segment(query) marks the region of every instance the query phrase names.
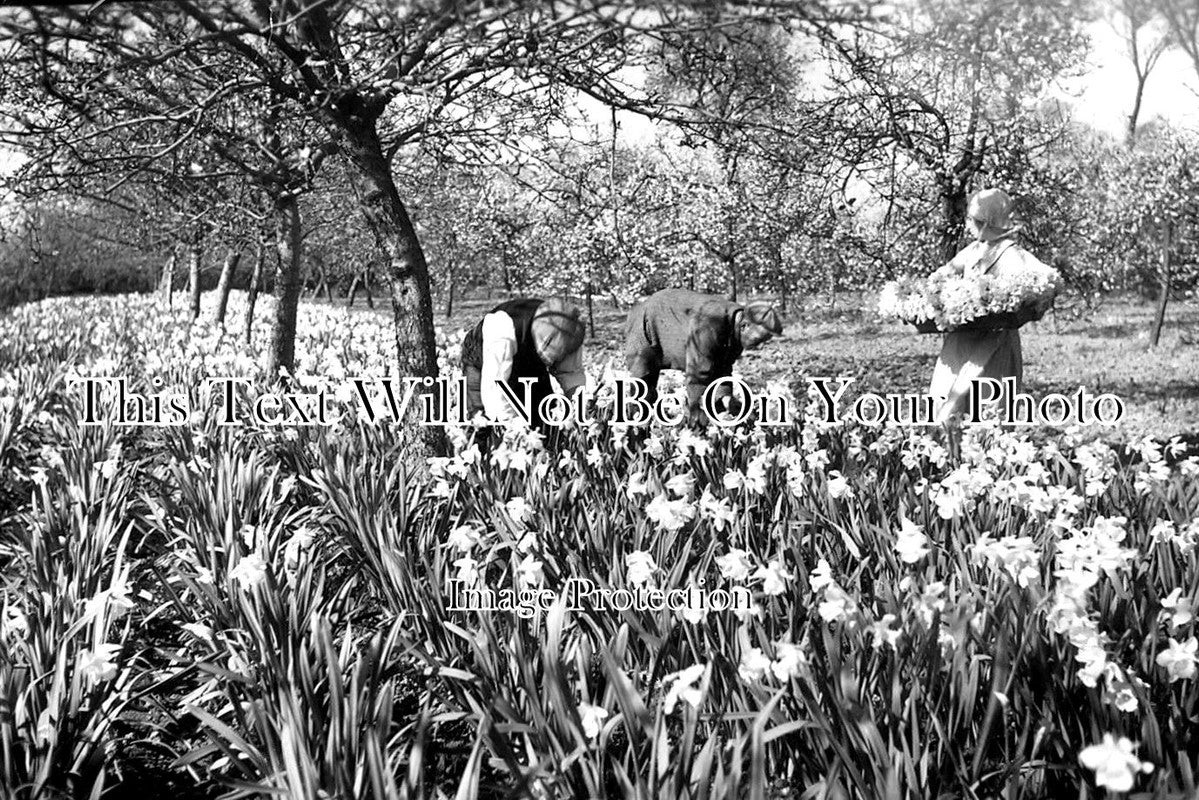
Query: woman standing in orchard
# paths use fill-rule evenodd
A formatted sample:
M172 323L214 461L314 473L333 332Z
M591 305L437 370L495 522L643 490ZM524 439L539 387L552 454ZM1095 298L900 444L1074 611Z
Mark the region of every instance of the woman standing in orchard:
M1018 392L1021 388L1023 366L1020 334L1016 327L992 330L954 330L947 333L932 378L929 395L944 399L937 418L940 423L954 423L966 407L972 381L982 378L1014 378ZM936 273L976 278L986 275L997 276L1038 268L1045 269L1045 265L1017 244L1015 237L1020 228L1012 219L1012 201L1007 193L999 189L985 189L973 195L968 206L968 227L975 239Z

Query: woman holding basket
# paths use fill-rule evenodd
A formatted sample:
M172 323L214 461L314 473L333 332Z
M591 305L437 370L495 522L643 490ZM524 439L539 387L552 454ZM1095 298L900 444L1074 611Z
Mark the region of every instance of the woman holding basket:
M1021 387L1023 369L1021 343L1018 329L1014 327L991 330L954 330L945 334L943 346L933 374L929 394L944 399L938 413L937 422L951 423L963 412L967 403L972 381L981 378L1014 378L1018 392ZM985 189L973 195L968 206L968 227L975 240L936 273L960 274L969 277L988 275L996 276L1037 267L1044 269L1045 265L1017 244L1015 237L1020 228L1012 220L1011 198L1002 189Z

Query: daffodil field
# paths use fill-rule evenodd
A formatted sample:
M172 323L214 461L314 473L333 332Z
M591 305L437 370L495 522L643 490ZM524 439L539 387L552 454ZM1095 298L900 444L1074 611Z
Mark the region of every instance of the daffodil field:
M239 334L164 308L156 297L62 298L17 308L0 319L0 557L4 577L0 627L0 785L15 798L99 797L104 789L154 788L181 797L896 798L1199 797L1199 704L1194 607L1199 590L1199 456L1181 440L1107 441L1103 429L1009 431L991 425L968 428L954 460L939 429L826 425L810 414L796 427L629 430L600 421L548 441L515 430L484 455L467 429L451 429L452 454L420 465L405 459L403 430L356 420L328 426L221 426L201 408L185 426L84 426L75 377L125 374L135 392L200 384L205 377L258 375L264 327L247 351ZM302 305L296 382L387 374L396 347L386 317ZM574 579L604 590L749 590L749 608L622 608L463 610L450 601L459 586L560 591ZM454 372L459 331L445 330L441 369ZM593 362L596 386L615 365Z

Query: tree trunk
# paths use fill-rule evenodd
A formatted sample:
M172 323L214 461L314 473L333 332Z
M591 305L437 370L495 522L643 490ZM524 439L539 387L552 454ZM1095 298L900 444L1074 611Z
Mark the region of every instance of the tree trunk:
M165 298L168 308L172 307L173 293L173 279L174 271L177 261L177 249L172 247L170 254L163 267L159 286L161 294Z
M347 295L347 308L352 307L361 281L361 273L356 274L351 282Z
M1162 232L1161 255L1162 262L1160 280L1160 293L1155 316L1150 335L1149 347L1157 347L1159 343L1164 321L1169 296L1171 280L1171 265L1172 229L1169 220L1162 222Z
M189 275L189 289L191 317L194 321L200 317L201 293L200 275L202 258L202 244L197 240L191 245L190 252Z
M965 228L968 199L965 187L957 184L951 177L940 178L941 190L942 221L940 237L941 261L948 262L957 254Z
M1130 149L1134 146L1136 138L1139 119L1140 114L1143 103L1143 98L1147 75L1138 75L1133 106L1128 119L1128 124L1126 132L1126 145Z
M331 305L334 301L334 296L332 288L332 282L326 277L322 278L323 287L325 291L325 295L326 301Z
M590 337L594 340L595 336L594 306L593 297L594 296L593 285L589 279L586 286L586 299L589 322Z
M397 352L397 375L405 377L427 376L436 378L438 373L433 320L433 309L427 263L413 224L400 198L379 140L375 120L340 114L338 120L343 135L343 151L350 180L361 205L361 209L383 253L387 255L387 280L392 301ZM444 430L434 426L417 426L423 435L414 437L417 449L407 451L414 462L423 466L425 457L445 452ZM413 408L421 407L414 397Z
M455 285L453 268L448 271L448 278L447 297L445 315L448 320L451 316L453 311L454 293Z
M278 263L274 285L276 303L270 343L266 357L267 379L274 382L281 367L294 374L295 339L298 305L301 288L302 243L299 206L296 196L290 193L285 193L275 199L276 234L275 238L278 255Z
M236 249L229 252L223 265L217 289L218 299L215 319L217 323L223 326L225 319L229 294L232 286L232 281L241 257L241 251Z
M501 257L501 262L503 271L504 285L505 291L510 298L513 290L510 271L510 267L507 242L502 246Z
M363 276L363 280L367 303L369 308L373 310L375 306L374 304L373 295L371 288L371 281L372 271L369 266L364 269Z
M252 343L254 311L261 284L265 258L265 244L260 241L257 248L255 263L249 283L246 309L244 323L244 338L247 345Z

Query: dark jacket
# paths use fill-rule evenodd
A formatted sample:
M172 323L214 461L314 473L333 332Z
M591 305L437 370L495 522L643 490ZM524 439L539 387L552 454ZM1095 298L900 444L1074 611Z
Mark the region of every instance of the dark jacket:
M650 375L656 384L656 372L661 369L680 369L687 375L689 404L694 408L708 385L718 378L731 375L733 366L743 352L737 327L739 313L744 306L723 298L682 289L667 289L658 292L635 306L629 313L625 328L626 354L633 376L644 378Z

